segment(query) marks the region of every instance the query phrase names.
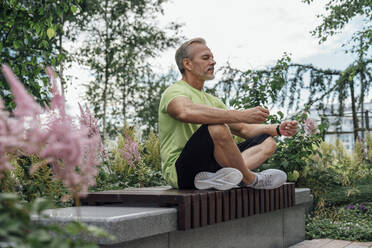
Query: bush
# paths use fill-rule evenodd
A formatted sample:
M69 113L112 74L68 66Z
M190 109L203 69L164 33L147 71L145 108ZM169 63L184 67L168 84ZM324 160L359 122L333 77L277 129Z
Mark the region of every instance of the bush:
M300 124L298 132L292 137L285 137L277 142L277 149L275 153L262 167L262 169L273 168L279 169L285 171L288 175L288 181L297 181L299 176L308 164L313 162L312 159L312 155L318 154L318 146L322 139L320 131L312 133L307 133L305 129L306 127L305 122L309 120L306 113L298 115L294 117ZM281 118L271 118L276 122L282 119L283 115L279 113ZM324 124L320 124L318 129L322 130L324 128Z
M99 173L96 179L96 186L90 190L97 191L116 189L121 189L129 187L146 187L166 185L166 182L163 178L161 172L160 145L160 140L152 130L141 145L140 140L140 133L138 128L125 125L121 132L117 137L115 145L106 155L105 162L99 166Z
M372 203L366 203L362 204L353 204L319 210L306 217L306 225L305 227L307 239L326 238L347 240L370 241L372 240Z
M372 180L372 164L361 155L361 146L358 142L352 154L348 154L343 145L339 140L336 140L336 144L334 145L323 142L319 146L319 153L311 156L310 161L300 175L298 182L298 186L307 187L311 188L315 198L318 207L328 206L336 204L346 203L359 199L357 198L364 199L367 197L372 197L372 192L365 190L369 187Z
M62 199L70 193L67 188L63 186L62 182L54 177L51 166L35 155L29 156L24 155L20 156L13 155L11 162L13 169L12 171L6 171L3 178L0 181L0 192L17 193L20 199L30 202L34 201L37 198L44 198L51 201L59 207L68 206L72 205L72 200L63 201ZM41 164L39 165L37 170L31 174L30 171L31 165Z

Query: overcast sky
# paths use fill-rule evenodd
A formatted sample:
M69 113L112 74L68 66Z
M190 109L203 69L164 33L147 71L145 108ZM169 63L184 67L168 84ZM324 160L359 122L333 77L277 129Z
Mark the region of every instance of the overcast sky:
M303 3L299 0L174 0L165 4L164 16L159 19L159 25L164 25L172 21L183 23L182 34L188 38L201 37L205 38L214 55L218 67L224 65L229 61L232 66L242 69L259 69L274 64L285 52L290 54L294 62L303 63L310 63L323 68L344 69L352 60L351 55L346 55L341 47L341 43L349 38L354 29L354 25L348 25L342 34L335 37L320 46L317 39L309 33L320 23L320 19L315 16L324 12L324 5L326 1L316 1L310 5ZM81 99L82 89L78 86L83 82L87 83L89 73L76 66L68 73L80 78L73 81L73 86L69 87L67 97L70 108L75 108L76 100ZM174 60L175 49L170 49L152 61L155 71L165 73L172 66L176 68Z

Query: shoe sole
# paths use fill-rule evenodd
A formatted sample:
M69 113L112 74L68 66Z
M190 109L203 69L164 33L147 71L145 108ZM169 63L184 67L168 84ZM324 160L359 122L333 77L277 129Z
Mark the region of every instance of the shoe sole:
M194 180L194 184L197 189L209 189L213 188L219 190L228 190L235 187L240 183L243 178L243 177L242 173L238 170L234 168L223 168L214 173L210 172L201 172L196 175Z

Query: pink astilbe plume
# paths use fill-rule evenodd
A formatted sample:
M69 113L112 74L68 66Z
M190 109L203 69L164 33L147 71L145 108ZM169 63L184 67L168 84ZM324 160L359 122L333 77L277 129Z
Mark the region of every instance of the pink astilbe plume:
M140 154L138 148L138 144L134 139L133 140L127 132L125 135L125 142L124 149L120 151L122 153L124 157L128 162L131 167L136 168L135 164L140 161Z
M56 77L55 73L51 67L47 67L46 70L52 84L52 93L53 97L50 104L52 110L58 110L61 115L64 116L65 114L65 99L63 95L59 93L59 92L57 84Z
M73 118L66 114L65 109L65 97L58 92L54 71L49 67L47 71L52 83L52 92L51 109L45 109L43 119L38 115L44 111L32 98L27 92L11 71L9 67L3 66L3 72L12 89L15 99L17 105L15 117L10 117L8 112L0 110L0 178L3 170L10 168L6 154L20 149L29 154L35 154L52 165L53 170L55 177L59 179L72 191L75 196L78 194L83 195L87 193L88 187L94 185L97 172L96 165L98 165L98 155L102 150L102 142L96 126L97 122L92 120L89 126L83 124L75 125ZM91 119L96 120L86 110ZM31 171L36 171L33 167Z
M306 133L306 134L310 135L315 133L317 129L317 126L314 120L308 117L304 122L304 129Z
M8 82L14 95L14 100L16 104L16 107L14 112L13 112L15 116L33 116L42 113L42 109L39 104L37 104L35 100L30 96L22 84L17 78L8 66L4 65L2 65L2 71L4 76Z

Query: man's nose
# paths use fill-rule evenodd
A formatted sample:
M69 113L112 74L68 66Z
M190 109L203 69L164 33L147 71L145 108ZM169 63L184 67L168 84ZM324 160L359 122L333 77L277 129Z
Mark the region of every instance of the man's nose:
M216 62L212 57L211 61L211 65L213 65L213 67L216 63Z

